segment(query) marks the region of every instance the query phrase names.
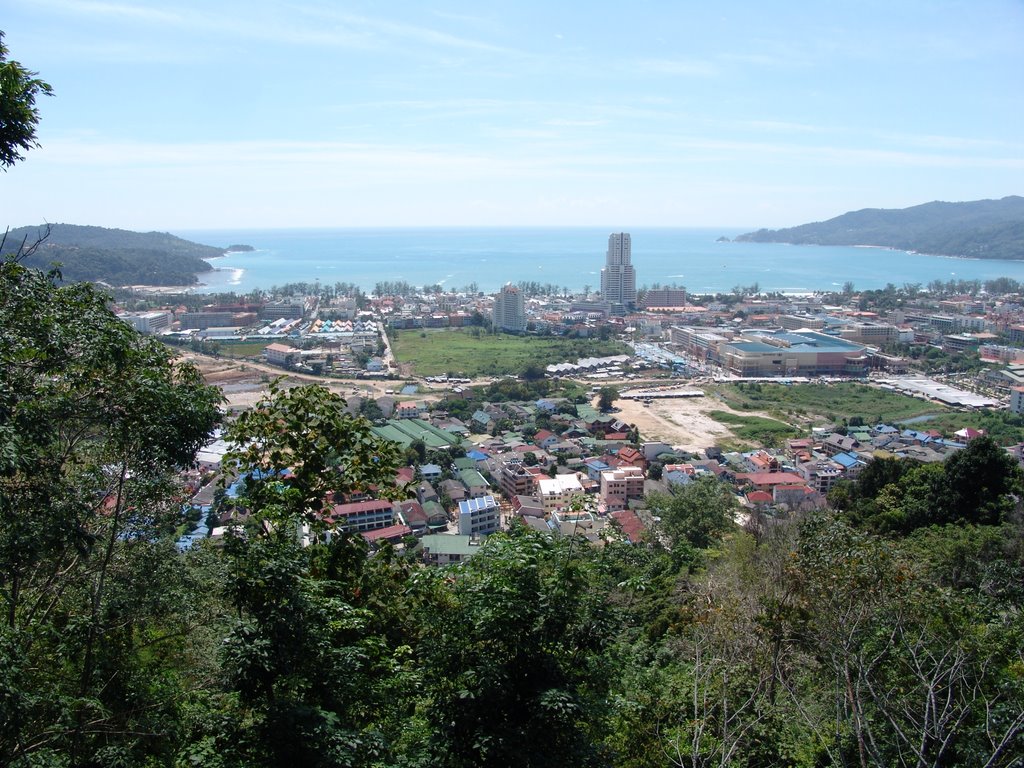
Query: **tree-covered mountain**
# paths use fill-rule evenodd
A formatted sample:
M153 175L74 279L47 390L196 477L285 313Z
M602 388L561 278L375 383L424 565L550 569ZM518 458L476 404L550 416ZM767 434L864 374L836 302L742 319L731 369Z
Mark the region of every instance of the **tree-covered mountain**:
M226 249L198 244L166 233L154 232L143 233L92 226L53 224L48 226L26 227L11 230L7 235L4 252L15 252L24 242L28 248L38 241L38 245L24 260L25 265L45 270L58 263L64 280L71 282L79 281L102 282L113 286L132 285L190 285L199 281L197 275L214 269L205 259L223 256Z
M872 245L949 256L995 259L1024 259L1024 197L1009 196L1001 199L951 203L936 201L904 209L866 209L847 213L829 220L776 230L763 229L738 236L737 241L827 245Z

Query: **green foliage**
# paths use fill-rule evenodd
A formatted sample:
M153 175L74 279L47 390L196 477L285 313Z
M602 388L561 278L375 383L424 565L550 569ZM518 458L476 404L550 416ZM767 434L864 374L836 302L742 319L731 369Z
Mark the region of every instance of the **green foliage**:
M194 243L166 233L141 233L100 227L54 224L42 228L22 227L11 231L8 237L19 242L26 237L29 242L43 238L38 248L24 261L24 265L46 270L59 263L62 277L66 282L85 281L101 281L112 286L135 285L191 285L197 282L197 274L213 269L204 259L222 256L224 249Z
M98 749L135 763L174 745L178 701L186 685L181 642L193 617L184 571L174 567L175 552L170 539L183 514L174 481L174 471L190 464L218 420L219 392L204 385L194 367L174 363L166 347L142 337L108 311L104 297L88 285L55 286L51 277L7 259L0 263L0 561L0 592L5 610L0 635L4 672L5 727L0 730L0 752L8 761L65 760L78 765Z
M316 384L285 389L278 380L270 385L268 395L253 408L243 413L230 427L227 438L237 446L224 458L227 464L235 463L246 476L245 504L268 520L276 531L288 536L299 522L321 527L323 510L333 497L355 492L368 492L375 488L390 493L399 457L397 444L377 438L366 419L348 414L343 397Z
M1018 464L988 437L973 439L966 448L951 455L944 463L923 465L898 459L878 459L868 464L852 487L846 486L829 495L834 508L842 510L849 520L879 532L903 534L928 525L997 525L1007 519L1015 504L1014 496L1020 494L1022 475Z
M599 585L593 552L571 539L553 538L521 530L510 536L492 535L482 550L457 571L450 589L444 571L420 579L420 589L426 593L421 650L427 699L426 720L435 726L427 744L434 764L449 766L544 766L601 764L598 749L603 696L607 684L602 658L616 625Z
M824 385L814 384L783 385L762 383L724 386L721 391L724 398L735 409L763 410L788 414L794 418L809 414L808 419L811 423L838 423L845 419L860 416L867 423L895 423L913 417L944 410L932 403L855 382L841 382Z
M614 407L614 403L618 396L618 391L615 387L609 386L604 386L598 392L597 408L601 411L607 413Z
M669 494L649 494L647 499L651 512L662 519L661 526L668 537L675 555L680 562L697 562L697 550L707 549L719 542L724 535L735 527L734 517L738 509L737 502L730 488L715 477L701 476L689 484L676 488Z
M18 62L7 59L8 49L3 43L3 33L0 31L0 164L5 170L23 158L23 152L38 146L36 132L39 116L36 100L38 96L52 94L52 87Z
M771 443L783 439L797 436L802 434L789 425L775 420L762 417L739 415L728 411L716 410L708 413L712 419L728 426L733 433L742 440L754 441Z

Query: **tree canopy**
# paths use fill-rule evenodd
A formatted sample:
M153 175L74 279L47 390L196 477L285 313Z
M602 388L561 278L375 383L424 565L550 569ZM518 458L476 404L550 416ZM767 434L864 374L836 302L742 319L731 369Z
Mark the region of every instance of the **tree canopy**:
M0 30L0 164L5 170L24 157L24 152L39 145L36 136L39 113L36 101L39 96L52 94L51 86L17 61L8 59L8 50L3 41L3 32Z

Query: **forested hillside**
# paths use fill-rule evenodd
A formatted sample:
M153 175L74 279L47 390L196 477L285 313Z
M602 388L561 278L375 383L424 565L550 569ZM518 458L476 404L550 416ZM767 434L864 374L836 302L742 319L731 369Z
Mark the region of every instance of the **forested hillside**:
M26 265L46 270L58 263L64 280L71 282L80 281L101 282L112 286L135 285L190 285L198 282L198 274L214 269L205 259L224 255L225 249L202 245L165 233L142 233L100 227L54 224L37 227L23 227L12 230L7 234L8 251L16 250L23 242L28 246L39 243L33 252L23 261Z
M780 230L760 230L736 237L741 241L828 245L874 245L939 255L999 259L1024 259L1024 197L1010 196L1001 199L954 203L946 202L933 202L905 209L867 209L847 213L829 220Z

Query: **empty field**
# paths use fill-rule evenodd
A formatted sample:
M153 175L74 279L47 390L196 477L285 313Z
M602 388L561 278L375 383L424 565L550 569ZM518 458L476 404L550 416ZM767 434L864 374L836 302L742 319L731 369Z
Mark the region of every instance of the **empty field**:
M391 337L391 346L396 359L403 364L411 364L415 376L431 376L445 374L461 375L467 377L521 373L530 365L541 367L561 362L572 362L581 357L598 357L629 353L629 348L617 342L552 337L520 336L482 333L478 336L473 333L473 329L445 329L441 330L402 330Z

